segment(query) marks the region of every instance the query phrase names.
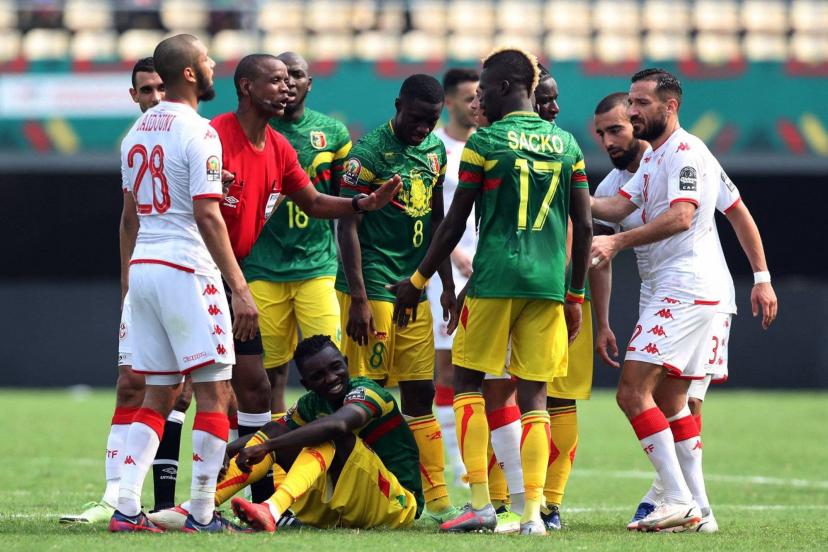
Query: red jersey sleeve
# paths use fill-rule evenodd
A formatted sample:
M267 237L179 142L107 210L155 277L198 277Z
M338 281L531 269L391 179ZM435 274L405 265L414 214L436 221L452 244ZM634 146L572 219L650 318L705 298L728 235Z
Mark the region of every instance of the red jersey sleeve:
M287 140L284 136L274 131L276 138L275 142L276 146L276 155L282 170L281 194L289 195L298 191L310 184L310 180L306 172L300 165L296 151Z

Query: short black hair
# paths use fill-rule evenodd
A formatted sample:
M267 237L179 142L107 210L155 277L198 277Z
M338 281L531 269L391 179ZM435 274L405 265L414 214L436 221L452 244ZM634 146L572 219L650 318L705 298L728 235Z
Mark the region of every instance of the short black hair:
M184 69L188 67L195 67L198 61L198 52L194 46L199 38L189 34L180 34L161 41L156 47L153 56L156 71L166 85L176 83L182 78Z
M400 87L399 98L405 100L420 100L426 103L433 104L443 103L444 99L444 91L438 80L428 74L414 74L405 79Z
M543 81L547 79L552 78L552 76L549 70L544 66L540 63L537 64L538 67L539 73L539 82Z
M468 68L451 68L444 74L442 85L446 95L455 92L459 85L468 82L478 82L480 78L479 73L476 69Z
M155 73L156 71L153 57L146 57L138 60L135 64L132 70L132 74L131 78L132 88L136 88L136 74L139 72Z
M301 341L296 348L294 354L294 360L299 370L301 371L305 361L309 358L319 353L327 347L332 347L339 352L339 350L332 340L330 336L326 335L314 335Z
M261 61L268 59L280 61L277 57L269 54L264 54L258 53L248 55L242 58L239 62L235 70L233 80L238 98L241 98L240 80L244 78L252 80L261 75Z
M605 113L613 109L618 105L627 105L629 96L627 92L615 92L603 98L596 106L594 113L596 115Z
M539 72L536 58L531 54L515 47L496 50L483 60L483 69L495 74L495 79L501 81L505 80L523 85L531 98L538 81Z
M643 80L656 82L655 92L662 101L664 101L669 98L673 98L677 100L678 104L681 105L683 92L680 81L672 74L666 70L661 68L649 68L638 72L631 78L631 82L634 83Z

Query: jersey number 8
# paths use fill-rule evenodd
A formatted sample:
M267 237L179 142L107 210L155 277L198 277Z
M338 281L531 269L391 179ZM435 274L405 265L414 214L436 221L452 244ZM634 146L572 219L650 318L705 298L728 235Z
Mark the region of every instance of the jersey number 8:
M549 214L549 207L553 199L559 183L562 162L540 161L533 161L532 172L539 174L551 174L550 183L532 227L532 231L540 231L543 227ZM520 172L519 202L517 230L525 230L527 226L530 180L529 160L525 159L515 159L515 166Z
M141 159L136 174L132 189L138 213L146 215L151 214L153 210L160 215L169 210L171 203L167 179L164 173L164 153L161 145L156 145L148 156L146 147L137 143L129 152L127 161L129 168L135 167L135 157L140 155ZM139 191L147 170L149 170L152 193L152 203L141 203L139 196ZM156 184L160 184L160 194L158 193Z

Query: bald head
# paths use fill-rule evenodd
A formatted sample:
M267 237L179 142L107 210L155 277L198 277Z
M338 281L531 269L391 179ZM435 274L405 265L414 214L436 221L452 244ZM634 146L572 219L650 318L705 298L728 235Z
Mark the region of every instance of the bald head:
M288 103L284 113L284 119L296 121L301 118L304 113L306 98L312 87L313 80L309 72L309 66L307 61L300 54L290 51L286 51L276 57L286 65L288 74Z
M284 63L287 67L295 66L300 67L306 72L308 72L309 65L305 58L299 54L295 52L290 51L286 51L278 55L277 58Z
M156 71L167 86L177 84L183 77L184 70L189 67L193 68L197 65L200 54L204 51L204 47L195 35L181 34L165 39L156 46L153 56Z

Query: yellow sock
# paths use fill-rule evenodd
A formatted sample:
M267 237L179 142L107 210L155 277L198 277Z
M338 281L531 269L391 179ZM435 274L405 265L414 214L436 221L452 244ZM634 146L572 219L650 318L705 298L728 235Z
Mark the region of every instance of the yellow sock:
M299 497L308 491L321 474L326 473L334 456L335 448L331 441L317 446L303 448L299 454L282 482L271 497L266 501L275 508L281 516L293 503Z
M579 437L576 405L546 409L550 417L550 430L551 438L549 463L544 488L544 494L547 504L560 506L563 498L565 489L571 472Z
M496 509L508 503L509 498L507 484L503 470L497 461L490 443L489 443L487 455L489 459L488 466L488 488L491 501L493 505Z
M485 402L480 392L469 392L455 395L453 406L455 414L458 443L467 473L471 494L471 504L474 509L479 509L490 503L488 488L487 449L488 433L488 424L485 412Z
M427 508L431 513L439 513L449 509L451 505L445 480L445 462L443 442L440 425L433 414L419 417L405 417L419 449L421 479Z
M242 472L238 467L235 461L235 457L230 461L228 469L225 475L217 484L215 498L216 505L222 504L228 500L244 487L261 479L267 474L274 462L272 455L267 455L261 462L253 466L250 473ZM245 444L245 448L261 444L269 438L261 431L254 434Z
M287 473L285 471L282 467L275 463L274 463L272 467L273 478L274 484L274 492L280 486L286 477Z
M527 522L539 518L543 495L543 488L549 456L549 414L545 411L529 411L521 415L522 433L520 447L525 493L525 507L522 517L522 522Z

